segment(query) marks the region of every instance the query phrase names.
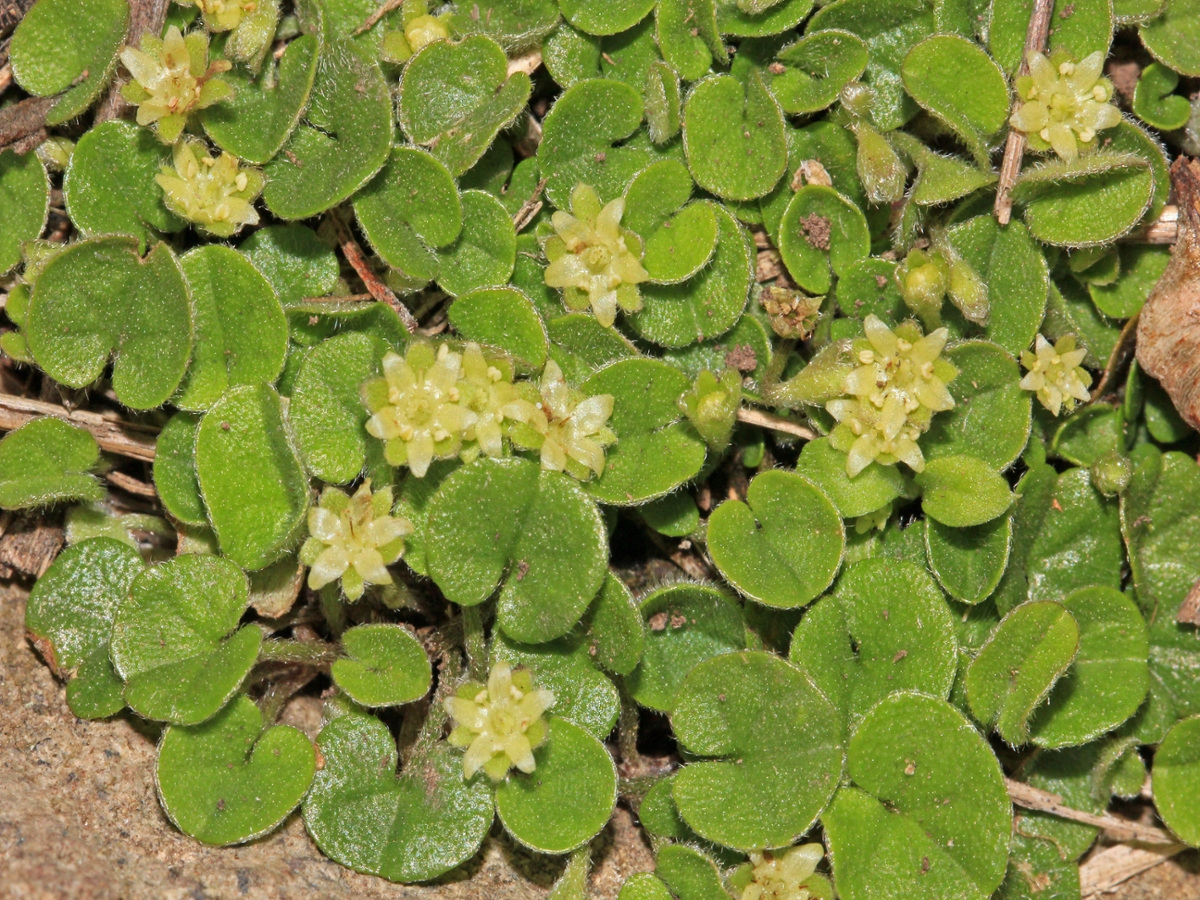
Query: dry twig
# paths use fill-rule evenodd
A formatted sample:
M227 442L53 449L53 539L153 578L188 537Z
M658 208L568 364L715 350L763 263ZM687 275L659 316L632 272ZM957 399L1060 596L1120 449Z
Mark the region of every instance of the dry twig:
M1147 847L1118 844L1095 854L1079 868L1081 894L1084 900L1110 892L1123 882L1167 860L1187 848L1183 843Z
M347 260L363 282L369 293L375 300L386 303L394 309L409 333L415 333L418 327L418 323L411 313L392 290L381 280L371 268L361 247L354 238L345 222L338 216L334 214L333 219L341 247Z
M543 207L543 203L540 198L548 179L542 178L538 183L532 193L523 203L513 218L515 230L518 234L532 220Z
M1135 841L1158 845L1172 845L1178 842L1173 836L1159 828L1105 814L1096 815L1065 807L1060 796L1010 779L1004 779L1011 802L1018 806L1048 813L1055 816L1100 828L1116 839L1124 841Z
M994 209L997 219L1002 226L1010 222L1012 205L1011 191L1020 170L1027 139L1024 134L1010 127L1000 173ZM1044 51L1048 35L1055 0L1035 0L1034 7L1028 27L1018 75L1027 75L1029 71L1029 57L1032 53ZM1017 97L1014 101L1013 112L1023 102Z
M818 436L815 432L804 426L779 416L756 409L742 408L738 410L737 417L738 421L784 433L806 440L815 440Z
M353 34L356 36L369 30L385 16L389 13L399 8L403 5L404 0L387 0L380 7L375 10Z
M102 449L122 456L145 461L153 461L155 456L155 441L151 435L152 429L82 410L70 410L58 405L8 394L0 394L0 430L13 430L40 416L53 416L88 430L96 439Z

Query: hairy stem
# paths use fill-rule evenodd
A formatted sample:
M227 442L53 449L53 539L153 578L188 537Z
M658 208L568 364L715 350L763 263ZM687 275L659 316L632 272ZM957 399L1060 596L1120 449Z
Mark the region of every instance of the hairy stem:
M303 641L284 639L263 642L259 654L259 661L298 663L324 668L343 656L336 645L319 641Z
M479 608L475 606L463 606L462 611L464 638L464 644L468 665L468 675L472 680L483 682L487 680L487 655L482 618Z

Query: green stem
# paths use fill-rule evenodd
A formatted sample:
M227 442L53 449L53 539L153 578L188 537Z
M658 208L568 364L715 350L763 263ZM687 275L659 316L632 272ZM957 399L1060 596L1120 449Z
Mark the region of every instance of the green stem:
M643 766L643 760L637 748L639 721L639 708L629 692L623 678L618 676L614 680L618 688L620 699L620 707L618 723L618 742L622 760L625 766L638 772Z
M259 661L294 663L300 663L312 666L327 667L343 655L335 644L315 641L301 641L285 639L262 642L259 653Z
M323 613L330 631L335 637L339 637L346 627L347 622L344 605L336 584L321 589L318 593Z
M275 724L290 698L310 681L313 673L305 668L297 666L297 670L271 682L258 702L263 721L263 732Z
M468 664L468 674L472 680L483 682L487 681L487 652L481 613L478 606L463 606L462 615L464 634L464 643Z

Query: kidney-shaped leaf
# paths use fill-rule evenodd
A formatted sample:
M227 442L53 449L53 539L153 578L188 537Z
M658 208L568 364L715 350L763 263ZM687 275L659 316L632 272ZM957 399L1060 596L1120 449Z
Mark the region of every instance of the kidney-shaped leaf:
M839 718L834 708L803 671L764 651L720 655L697 665L680 688L671 722L680 742L694 754L716 758L686 765L673 779L673 795L682 818L702 837L741 850L785 847L793 843L810 827L835 791L842 772L844 752Z
M534 751L536 770L528 775L514 773L496 789L496 810L506 829L521 843L543 853L566 853L586 843L607 823L616 801L617 777L613 760L601 742L581 727L551 715L548 719L547 741Z
M261 713L252 700L242 694L210 721L192 727L170 726L163 735L156 765L156 780L163 807L177 828L206 844L225 845L244 842L273 830L300 802L312 782L316 763L313 745L299 730L289 726L264 727Z
M784 71L771 76L770 86L784 111L790 114L802 114L820 111L831 105L846 85L863 73L868 61L867 46L861 39L848 31L824 30L807 34L778 53L775 60Z
M334 662L330 671L335 683L357 703L367 708L398 705L414 701L425 695L431 684L432 673L429 660L420 642L403 626L394 624L365 624L348 629L341 637L342 645L347 656Z
M616 506L634 505L666 494L697 474L705 459L704 443L681 423L677 400L690 386L690 381L677 369L661 361L640 358L619 361L604 368L583 382L581 389L588 396L610 394L614 396L614 407L609 426L618 436L618 442L606 450L606 465L601 477L587 484L587 491L599 501Z
M242 570L223 558L205 555L183 555L142 572L133 582L128 595L117 611L112 634L112 657L117 670L127 682L125 699L134 710L145 717L186 725L197 724L212 717L236 691L256 659L263 633L254 625L237 628L249 600L249 584Z
M928 516L945 525L953 527L966 527L983 524L1002 515L1012 503L1012 493L1006 481L984 461L972 456L946 456L928 462L918 478L922 488L922 508Z
M52 417L42 417L31 421L0 439L0 509L19 509L44 506L68 500L102 500L106 493L105 488L90 471L99 463L99 448L94 437L89 432Z
M234 388L209 410L200 422L196 446L197 477L210 520L225 554L248 570L260 569L279 558L303 517L309 500L308 483L285 425L280 397L270 385Z
M306 827L323 853L345 866L399 882L427 881L455 867L475 853L485 837L494 817L491 793L485 778L464 784L461 755L440 742L422 758L414 758L398 777L396 742L384 724L374 717L355 710L324 726L316 744L326 763L316 776L302 808Z
M506 55L496 42L482 35L472 35L459 42L436 41L428 45L407 63L400 86L399 113L401 127L413 142L426 147L455 176L462 175L484 154L501 128L512 122L528 101L531 88L529 76L520 71L508 76Z
M512 218L499 200L485 191L472 190L462 193L463 227L456 239L438 252L438 285L449 294L456 296L483 288L507 283L513 272L516 259L516 235Z
M322 52L305 120L294 131L282 150L265 168L267 180L262 199L276 216L285 219L310 218L347 198L365 184L385 164L392 145L392 107L390 92L378 65L348 40L332 39Z
M870 249L870 238L866 220L858 205L831 187L809 184L799 189L788 203L780 225L779 246L782 259L793 279L807 291L817 294L828 293L832 283L831 272L839 275L857 261L868 256Z
M623 224L641 237L644 244L643 264L654 283L679 283L691 277L710 259L717 243L717 223L714 205L705 203L687 204L694 188L691 175L681 161L669 158L651 164L635 176L626 193L626 206Z
M1006 569L1011 549L1013 529L1011 516L1003 516L977 526L956 528L944 525L930 518L926 520L925 544L929 566L943 588L954 599L970 604L978 603L989 597L998 585Z
M462 337L501 350L520 365L529 370L540 371L545 364L548 340L544 323L533 303L522 291L510 286L473 291L459 296L449 308L448 317L451 324Z
M1153 172L1146 160L1137 155L1097 153L1083 158L1084 162L1050 161L1026 171L1019 179L1013 191L1013 198L1024 205L1024 219L1031 233L1044 243L1066 247L1087 247L1105 244L1122 235L1137 223L1149 206L1154 192Z
M838 879L838 894L846 900L869 900L881 896L905 897L909 900L986 900L1000 884L1005 874L1013 818L999 763L991 749L964 717L947 702L922 695L897 693L881 701L860 725L850 740L847 765L855 787L843 788L822 818Z
M930 575L920 566L904 561L877 557L848 566L833 592L819 601L807 612L794 633L789 651L789 658L809 671L815 684L827 695L849 726L893 690L918 690L942 698L949 696L957 665L957 647L949 608Z
M1019 745L1028 741L1028 721L1035 707L1044 700L1051 688L1075 658L1079 643L1079 630L1075 620L1064 606L1053 601L1034 601L1017 606L997 626L967 671L965 686L972 713L980 722L993 727L1008 744Z
M44 266L30 302L26 331L31 352L39 365L56 380L73 387L83 387L98 379L110 357L114 357L112 383L119 401L135 409L151 409L167 400L181 381L192 349L192 323L188 289L177 260L165 244L159 244L143 259L138 256L135 238L109 237L82 241L65 249Z
M1193 716L1176 723L1160 744L1154 756L1153 779L1155 805L1166 823L1176 835L1193 846L1200 845L1200 716Z
M613 35L631 28L647 16L655 4L655 0L561 0L560 4L564 17L580 31L593 35Z
M769 606L791 608L805 605L830 586L840 565L845 543L844 522L830 499L803 475L781 471L768 471L757 476L750 484L746 503L734 500L724 503L710 516L708 528L709 552L723 575L743 594Z
M579 619L600 588L606 572L607 538L598 510L567 476L542 470L535 463L514 459L481 459L449 475L429 503L426 536L430 574L449 600L465 606L483 602L500 586L498 625L513 639L529 643L545 642L566 633Z

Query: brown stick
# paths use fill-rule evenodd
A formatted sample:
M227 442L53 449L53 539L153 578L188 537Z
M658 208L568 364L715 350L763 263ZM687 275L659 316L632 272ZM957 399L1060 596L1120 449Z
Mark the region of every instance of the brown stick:
M805 440L815 440L818 436L815 432L806 427L779 416L755 409L739 408L737 415L738 421L766 428L795 436Z
M358 294L337 296L333 295L318 297L304 297L301 302L308 303L328 303L351 302L375 302L376 298L369 294Z
M387 0L380 7L375 10L353 34L356 36L369 30L383 18L387 14L399 8L403 5L404 0Z
M139 496L150 498L157 498L158 494L154 486L141 481L119 471L110 471L103 476L109 483L129 493Z
M1017 806L1049 813L1055 816L1100 828L1118 840L1170 845L1177 843L1176 839L1164 830L1106 814L1096 815L1066 807L1059 796L1024 783L1005 778L1005 784L1011 801Z
M17 152L28 152L36 147L40 140L28 146L29 140L40 133L44 134L45 118L57 98L30 97L0 110L0 151L17 144Z
M1025 135L1010 127L1000 173L994 211L999 223L1004 226L1010 221L1012 205L1011 192L1019 173L1026 143ZM1044 52L1055 0L1035 0L1027 32L1018 75L1027 75L1029 71L1029 56L1035 52ZM1019 108L1022 102L1019 97L1014 99L1013 113Z
M351 234L347 225L335 214L334 221L343 252L347 260L362 280L370 295L378 301L386 303L394 309L407 330L410 334L415 333L418 327L418 323L411 313L392 290L374 273L360 246Z
M1175 205L1166 205L1156 220L1132 231L1127 235L1119 239L1124 242L1133 243L1166 244L1170 245L1176 242L1179 232L1179 208Z
M542 178L538 183L532 193L523 203L513 218L515 231L519 233L537 214L544 207L540 197L547 183L548 178Z
M117 420L113 420L92 412L78 410L72 411L58 405L7 394L0 394L0 430L11 431L41 416L53 416L83 428L92 433L103 450L131 458L146 461L153 461L155 457L155 441L149 434L136 432L151 430Z

